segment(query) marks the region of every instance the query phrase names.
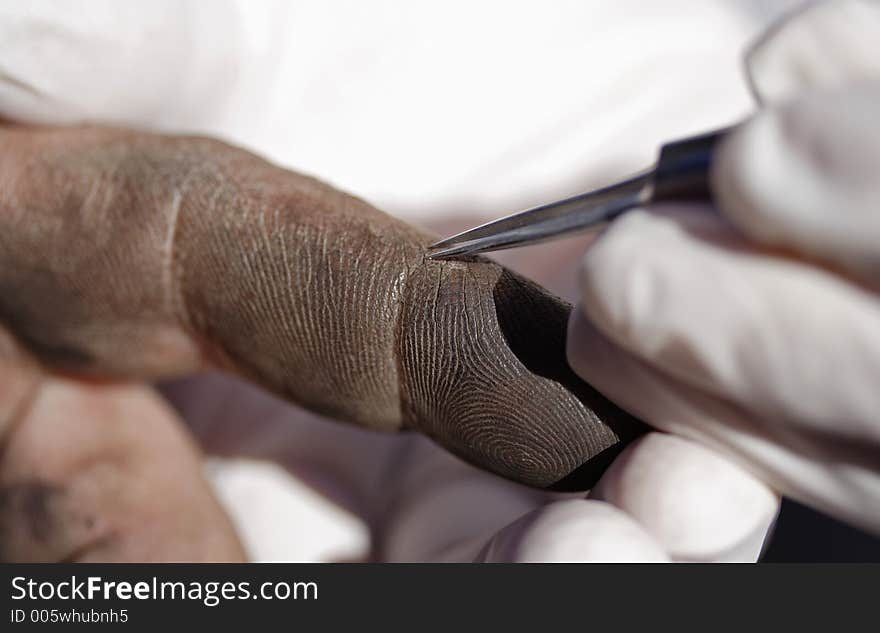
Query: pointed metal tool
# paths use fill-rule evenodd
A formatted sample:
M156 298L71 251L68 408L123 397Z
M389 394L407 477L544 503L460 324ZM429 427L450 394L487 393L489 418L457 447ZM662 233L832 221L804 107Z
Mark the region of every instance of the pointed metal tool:
M711 201L712 197L709 181L709 174L715 147L731 128L727 128L699 136L673 142L662 146L656 166L652 169L610 186L538 207L487 223L432 244L426 256L430 259L451 259L462 256L523 246L553 239L575 232L584 231L606 224L630 209L660 201L704 200Z

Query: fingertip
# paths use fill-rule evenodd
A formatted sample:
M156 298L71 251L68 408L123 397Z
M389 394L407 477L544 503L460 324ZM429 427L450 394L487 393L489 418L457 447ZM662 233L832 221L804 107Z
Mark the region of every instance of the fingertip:
M877 75L880 67L875 44L880 25L880 13L874 3L860 0L798 3L794 9L753 43L745 58L747 75L755 97L764 104L779 103L805 92L842 86Z
M585 255L581 271L582 309L586 317L604 334L625 348L648 358L663 351L668 342L667 323L676 323L676 317L681 314L697 315L704 310L704 299L716 290L716 282L706 272L705 267L710 253L697 236L710 235L715 238L727 230L723 222L708 205L655 206L651 211L633 211L615 222L603 236Z
M769 247L790 249L874 279L880 257L877 245L880 234L880 223L876 218L876 201L880 192L877 183L875 166L880 160L880 131L873 122L880 99L880 83L874 81L851 86L842 91L810 94L772 109L765 110L733 132L718 148L711 175L712 187L719 211L745 236Z
M755 562L778 510L779 496L749 473L707 448L680 437L652 432L630 445L608 470L590 494L590 498L606 501L629 515L658 540L674 560L702 562L717 561Z
M645 256L651 256L643 248L644 243L656 229L653 220L645 210L634 210L615 221L587 251L583 259L579 274L582 310L603 330L616 332L622 337L635 326L644 304L651 302L650 267L646 268L642 263Z
M549 504L526 515L497 534L489 541L480 558L484 562L665 562L669 560L659 543L626 514L609 504L594 500L570 499Z

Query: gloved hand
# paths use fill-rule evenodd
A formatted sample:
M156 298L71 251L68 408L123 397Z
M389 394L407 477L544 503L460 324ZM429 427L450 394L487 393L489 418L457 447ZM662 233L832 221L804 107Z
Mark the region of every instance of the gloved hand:
M752 50L747 60L750 80L764 108L722 145L712 175L718 208L696 205L666 205L627 214L609 228L584 256L581 279L582 303L571 319L568 355L574 369L603 393L658 428L698 442L735 461L783 493L875 533L880 532L880 372L880 124L880 6L875 2L817 3L772 32Z
M142 379L211 366L232 369L303 402L304 385L331 360L388 358L369 349L391 331L387 313L349 315L337 305L374 307L382 292L367 292L362 301L328 302L326 294L365 291L357 272L379 268L398 278L421 240L420 234L335 191L208 141L162 140L150 135L123 132L4 127L0 195L7 210L0 251L5 257L1 317L7 331L0 359L6 389L0 398L0 428L6 448L0 468L4 493L0 525L0 555L5 558L89 560L239 558L243 550L199 473L198 456L178 419L145 385L93 384L81 372ZM215 377L179 383L171 398L208 448L233 454L263 442L262 458L274 459L367 522L376 534L376 557L401 560L754 560L776 511L777 497L754 477L692 442L656 433L640 440L618 459L592 494L602 499L563 498L515 485L467 466L420 438L379 436L351 428L306 422L302 412L240 382ZM5 118L57 124L95 118L144 127L191 128L205 112L223 108L224 71L238 59L222 28L199 29L196 5L148 4L147 16L97 31L143 42L135 58L119 57L113 37L94 39L106 48L78 61L76 44L97 22L57 12L41 37L8 47L0 98ZM365 218L375 222L367 233L380 241L359 251L363 265L299 296L309 257L327 256L321 247L356 235ZM398 409L380 406L357 379L377 373L337 369L328 374L352 388L349 401L327 389L313 389L315 399L340 402L340 414L373 425ZM474 390L480 407L499 407L515 399L552 427L573 425L561 398L498 398L495 390ZM495 370L478 363L504 352L500 336L492 339L492 309L473 341L499 347L463 356L477 379L491 378ZM435 338L424 334L452 317L414 320L415 353L422 369L437 368L427 351ZM150 38L139 27L161 28L174 16L173 54L148 55ZM455 295L438 295L433 284L407 305L455 307ZM352 341L349 357L322 343L368 326L371 334ZM286 319L307 303L329 318L305 315L313 330L291 327ZM345 218L349 229L274 213L280 207L306 217ZM490 279L479 279L469 297L493 306ZM78 72L98 67L115 80L90 86ZM50 68L53 50L66 72L36 76L14 70ZM10 7L7 34L21 33L21 16ZM304 362L297 355L317 340L318 362ZM452 329L437 333L441 351L456 344ZM76 100L51 85L55 75L65 78ZM251 170L236 192L219 186ZM233 426L242 442L217 442ZM260 207L268 194L289 205ZM197 73L176 62L181 59L198 59ZM46 63L17 65L37 53ZM255 221L240 223L243 210ZM208 85L189 81L192 72ZM235 241L223 237L242 230Z

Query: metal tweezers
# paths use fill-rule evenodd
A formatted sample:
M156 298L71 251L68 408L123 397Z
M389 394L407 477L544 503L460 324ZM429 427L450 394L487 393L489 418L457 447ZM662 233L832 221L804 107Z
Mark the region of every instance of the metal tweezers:
M732 128L728 128L672 142L662 146L656 165L652 168L616 184L521 212L481 225L430 245L426 256L431 259L452 259L457 257L518 247L545 241L604 225L630 209L661 201L712 200L709 176L714 151L719 142Z

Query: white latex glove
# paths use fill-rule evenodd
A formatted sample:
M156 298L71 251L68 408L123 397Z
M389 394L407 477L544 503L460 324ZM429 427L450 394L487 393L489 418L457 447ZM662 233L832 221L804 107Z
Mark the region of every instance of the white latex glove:
M535 492L473 469L418 437L380 436L315 420L297 409L228 378L210 377L181 382L172 389L174 402L208 450L275 461L290 473L247 462L220 463L210 474L252 557L278 559L292 552L281 541L297 541L296 559L370 556L390 560L755 560L778 508L778 497L752 475L692 441L654 433L633 444L614 464L588 499ZM306 152L297 137L272 144L265 139L314 118L294 116L285 108L300 101L298 88L274 96L272 81L254 79L276 59L277 42L266 33L291 33L327 3L299 3L295 5L261 4L255 13L247 10L251 3L158 2L130 4L119 12L117 3L79 5L45 0L38 3L0 3L0 31L6 44L0 55L0 116L29 122L66 123L94 118L122 125L223 134L273 152L296 147L301 166L331 174L345 187L361 165L331 168L349 155L323 137ZM603 58L591 85L569 80L582 74L583 59L557 69L561 84L590 94L572 93L566 143L556 144L542 163L531 154L520 166L537 183L586 155L607 156L623 136L643 126L658 131L644 112L657 112L658 102L648 86L693 85L690 77L716 58L693 55L695 49L712 51L721 33L729 41L737 31L731 13L706 2L679 2L675 7L656 10L656 23L639 22L632 32L640 37L660 24L665 30L694 18L695 39L675 39L669 60L642 53L633 56L601 55L618 34L606 34L591 48L562 49L554 59ZM390 156L404 155L415 173L428 172L436 178L408 197L421 205L437 189L462 195L462 183L495 181L481 170L486 157L478 153L464 156L453 139L451 159L427 169L408 158L414 151L386 151ZM738 110L738 96L722 99L717 71L698 94L690 94L694 112L677 123L682 128L715 118L717 101L729 101ZM338 109L322 108L329 129L349 138L351 129L376 132L354 144L371 152L389 142L385 127L337 117ZM547 91L535 90L528 110L506 115L519 125L531 119L543 124ZM595 12L599 19L613 19L626 9L576 3L566 10ZM334 60L338 56L296 50L278 53L292 65L316 58ZM397 164L389 164L393 191L415 180ZM690 69L659 82L654 64L668 68L670 60ZM481 51L489 21L481 28L469 6L467 13ZM460 84L466 90L485 86L485 74L478 71ZM550 15L541 3L521 3L518 13ZM466 179L449 167L467 158L476 165ZM660 98L669 116L681 115L681 105ZM386 74L393 84L400 72L411 83L413 73L405 67ZM417 106L436 102L435 93L422 90ZM520 80L505 83L522 103ZM602 105L604 99L629 105L626 112ZM286 119L262 115L276 103ZM634 94L631 70L646 78ZM445 23L460 24L454 12L441 14ZM545 137L557 138L556 113ZM366 109L368 99L340 99ZM496 135L519 144L504 127ZM442 207L447 202L438 193L432 204ZM716 33L696 28L717 23ZM588 41L581 38L551 38L564 42ZM368 525L373 544L358 526ZM509 51L522 50L514 36ZM487 21L498 13L485 6ZM510 188L506 182L494 185L499 192ZM417 147L435 146L419 137ZM496 120L498 108L485 104ZM358 3L340 3L346 12ZM319 68L306 76L328 74ZM422 80L434 87L435 76ZM368 171L362 181L376 180ZM517 64L506 64L518 76ZM455 95L453 103L469 104Z
M631 212L614 224L585 254L582 272L582 304L570 323L569 361L578 373L613 400L658 428L688 438L730 457L783 493L875 533L880 532L880 301L880 118L880 6L876 3L851 1L815 4L768 35L748 56L748 76L765 108L722 146L712 173L718 209L697 205L666 206Z
M323 421L253 387L224 376L214 375L183 380L164 390L209 452L275 461L291 474L249 461L235 461L213 473L220 494L253 557L274 561L292 551L297 558L314 559L317 551L331 559L367 557L392 561L460 561L517 562L578 561L747 561L756 559L778 508L778 497L749 473L695 443L672 435L652 433L634 443L616 460L586 500L583 495L546 493L511 483L467 465L420 436L378 434ZM373 537L354 528L357 518L365 523ZM340 532L347 525L348 537Z

